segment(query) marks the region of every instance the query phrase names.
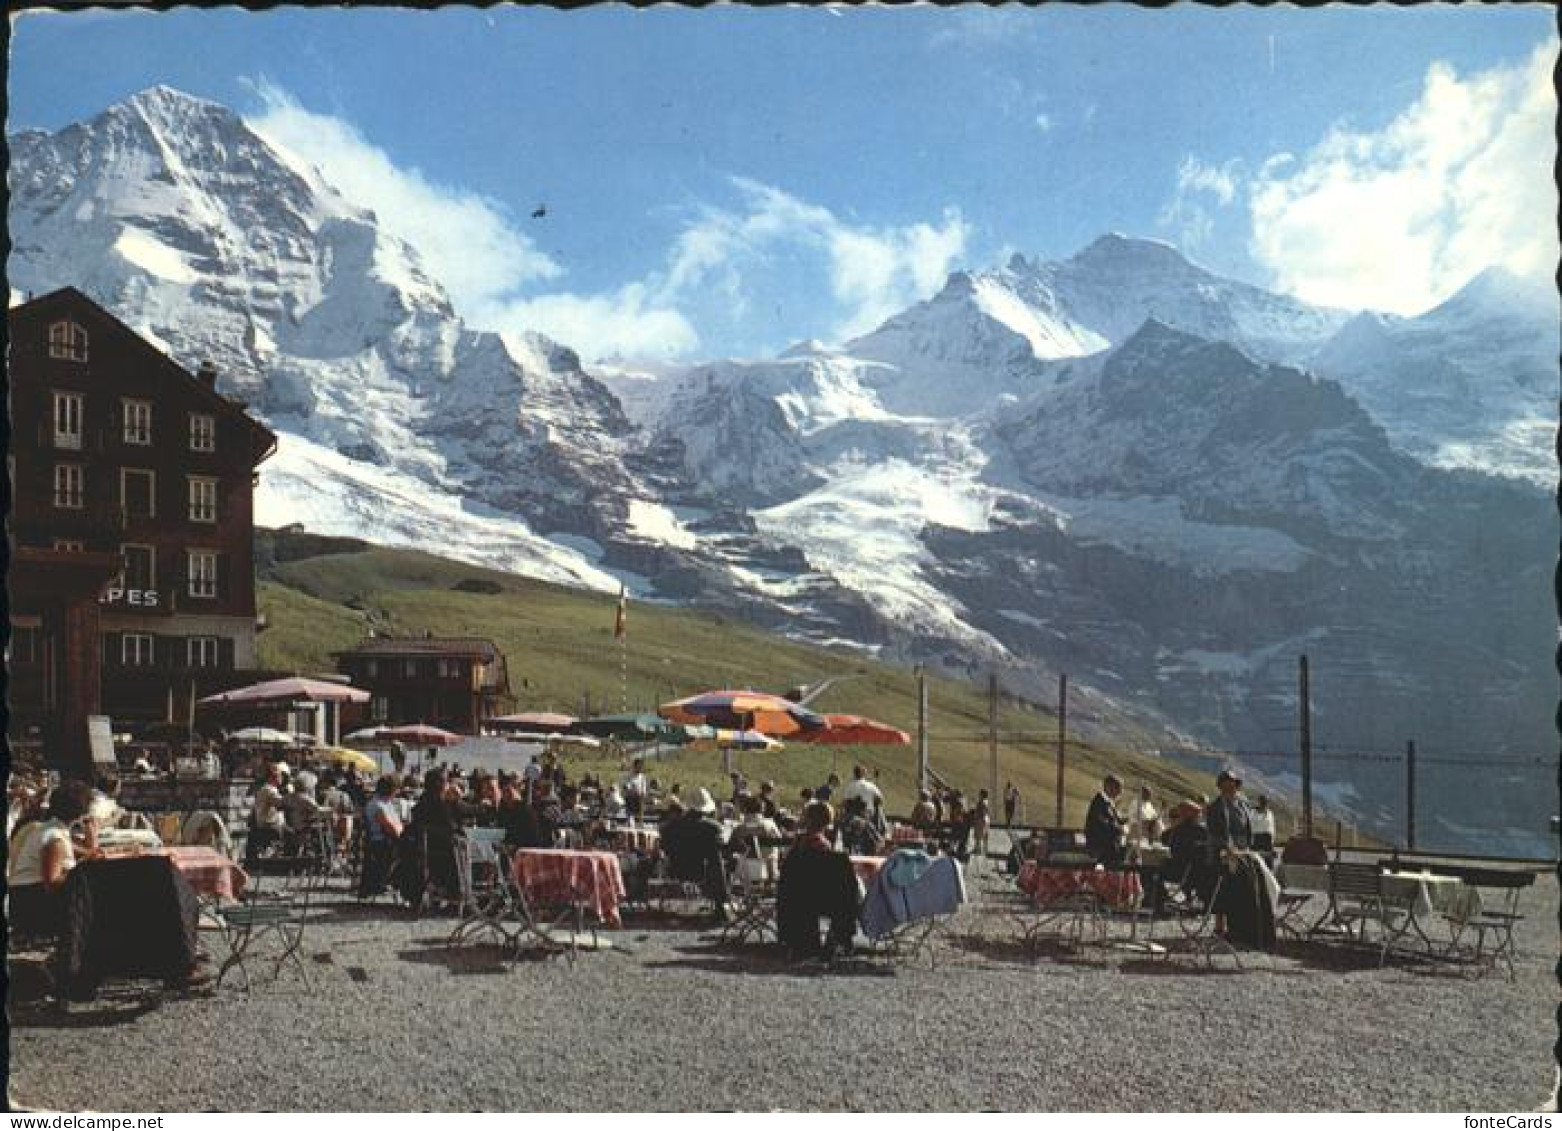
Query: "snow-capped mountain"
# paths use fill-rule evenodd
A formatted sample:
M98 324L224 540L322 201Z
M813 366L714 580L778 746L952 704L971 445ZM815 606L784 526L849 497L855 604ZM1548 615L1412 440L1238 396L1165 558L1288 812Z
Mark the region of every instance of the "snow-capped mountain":
M1012 689L1045 697L1057 670L1069 671L1084 721L1093 711L1134 720L1150 732L1250 747L1291 746L1296 654L1313 656L1320 739L1395 750L1410 736L1486 751L1550 748L1550 593L1554 514L1541 490L1555 416L1556 300L1494 273L1415 320L1323 309L1212 274L1163 243L1109 235L1058 263L1016 256L998 270L957 272L938 293L839 349L806 342L771 360L587 369L569 347L535 334L490 334L465 325L412 249L225 108L158 87L58 133L12 137L12 290L77 285L187 365L214 359L225 391L247 400L281 435L280 453L261 470L260 521L411 544L564 582L719 608L786 631L966 668L1000 664Z
M1562 348L1562 328L1555 290L1548 284L1520 278L1501 268L1490 268L1434 309L1412 319L1365 313L1349 322L1309 360L1321 372L1339 378L1385 426L1398 446L1431 464L1521 476L1548 487L1557 481L1554 438L1557 426L1558 358Z

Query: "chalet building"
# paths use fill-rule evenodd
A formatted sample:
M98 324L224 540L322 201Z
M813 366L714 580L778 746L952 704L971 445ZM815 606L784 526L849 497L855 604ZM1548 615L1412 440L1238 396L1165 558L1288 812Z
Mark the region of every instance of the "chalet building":
M19 568L11 578L12 736L23 741L40 738L51 757L68 762L80 757L82 714L106 713L118 729L149 721L186 718L191 697L232 685L257 664L252 502L257 466L275 450L275 435L215 389L215 372L208 364L192 375L76 289L66 288L10 309L11 537ZM83 639L93 639L95 655L84 654Z
M513 702L504 656L491 641L479 638L422 638L370 637L351 650L334 654L340 672L350 677L352 684L371 693L367 719L374 724L426 723L464 734L476 734L484 720L505 712Z

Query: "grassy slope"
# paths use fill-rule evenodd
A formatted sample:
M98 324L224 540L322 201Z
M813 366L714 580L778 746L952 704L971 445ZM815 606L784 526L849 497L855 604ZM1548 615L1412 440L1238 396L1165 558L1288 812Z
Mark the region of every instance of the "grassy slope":
M264 666L301 671L333 669L329 652L355 643L370 625L393 634L477 635L492 639L506 654L519 709L557 709L576 714L588 695L594 714L622 709L621 651L612 636L615 598L555 586L407 551L373 547L363 551L312 556L270 567L263 575L258 598L271 627L259 638ZM830 677L844 677L812 704L820 710L866 714L916 733L915 679L910 671L852 654L789 641L718 615L630 602L627 640L627 692L630 709L651 710L661 701L715 687L748 687L776 691ZM778 754L735 753L736 764L751 778L772 777L788 798L804 785L818 785L832 768L846 777L856 758L878 768L893 812L906 812L914 798L916 747L820 748L794 743ZM987 702L984 691L956 680L929 679L930 756L934 770L970 795L988 785ZM1005 699L1000 708L1000 734L1026 737L1000 743L1000 782L1011 778L1022 790L1029 819L1051 824L1054 802L1056 721L1051 713ZM1213 783L1160 759L1069 742L1064 819L1077 826L1103 772L1114 771L1133 789L1141 779L1166 798L1213 792ZM670 757L663 781L719 788L720 754L706 753ZM458 581L475 579L499 585L504 591L493 595L452 590ZM570 759L583 768L616 768L616 758Z

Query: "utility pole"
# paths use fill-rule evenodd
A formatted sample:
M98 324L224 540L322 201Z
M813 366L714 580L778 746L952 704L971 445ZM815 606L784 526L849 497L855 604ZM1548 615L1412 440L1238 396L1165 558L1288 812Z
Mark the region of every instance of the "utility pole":
M928 726L928 707L926 673L920 664L916 668L918 703L918 790L927 790L929 786L929 749Z
M1310 679L1308 658L1304 653L1299 660L1299 707L1301 779L1302 783L1302 836L1309 837L1313 836L1311 720L1310 703Z
M1000 776L998 746L999 706L999 681L996 669L989 675L989 733L990 787L989 791L990 805L996 807L999 797L999 782Z
M1416 779L1415 775L1416 765L1416 744L1414 740L1408 740L1406 746L1406 846L1408 851L1414 851L1416 843L1415 817L1416 807Z
M1066 673L1061 673L1059 679L1058 708L1058 730L1056 760L1056 793L1055 828L1064 828L1065 762L1065 748L1067 733L1067 703L1068 677Z

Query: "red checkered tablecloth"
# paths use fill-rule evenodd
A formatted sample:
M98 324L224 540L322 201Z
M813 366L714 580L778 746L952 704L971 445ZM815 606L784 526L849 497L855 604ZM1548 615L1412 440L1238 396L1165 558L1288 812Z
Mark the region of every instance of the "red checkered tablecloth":
M219 851L209 846L173 846L148 852L144 854L166 856L197 894L209 898L227 900L238 899L248 882L247 874Z
M530 901L555 904L579 900L585 903L602 923L614 927L621 925L618 902L627 894L616 854L609 852L548 849L520 849L513 854L513 868L516 881Z
M926 831L910 825L896 825L891 830L891 843L919 843L925 841L928 835Z
M1027 862L1022 867L1017 880L1020 889L1030 895L1038 906L1092 890L1101 901L1111 907L1126 908L1137 906L1143 895L1142 883L1137 872L1100 869L1092 865L1068 866L1039 866L1033 862Z

